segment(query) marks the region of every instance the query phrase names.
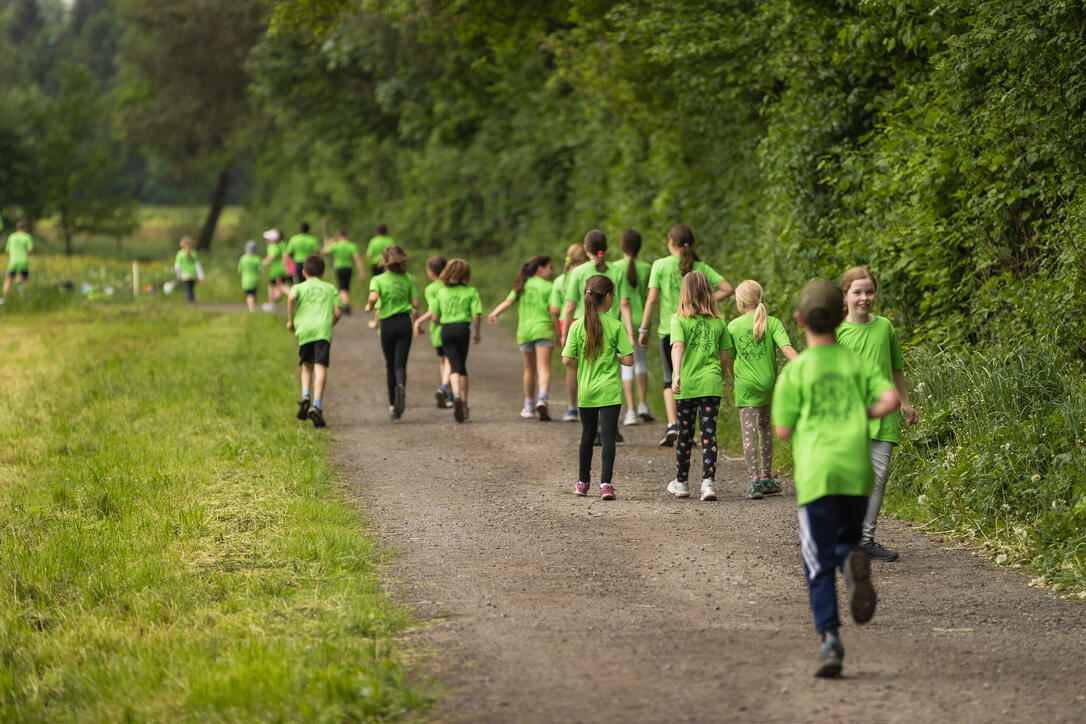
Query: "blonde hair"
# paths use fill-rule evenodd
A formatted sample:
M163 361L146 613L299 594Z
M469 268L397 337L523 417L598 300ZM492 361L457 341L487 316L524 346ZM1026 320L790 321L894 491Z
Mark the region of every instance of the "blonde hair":
M677 314L682 317L692 318L701 316L722 317L713 295L713 289L707 278L702 272L692 271L683 277Z
M767 311L763 301L763 290L760 284L753 280L746 280L739 284L735 291L737 308L744 313L754 310L753 334L755 341L760 341L764 335L767 327Z
M181 249L185 250L186 255L186 259L191 259L194 243L192 236L186 235L180 241L180 245Z
M465 259L459 258L454 258L449 260L440 275L440 281L447 287L466 285L470 282L470 265Z
M588 256L582 244L572 244L567 250L564 267L564 273L568 273L572 269L588 261Z

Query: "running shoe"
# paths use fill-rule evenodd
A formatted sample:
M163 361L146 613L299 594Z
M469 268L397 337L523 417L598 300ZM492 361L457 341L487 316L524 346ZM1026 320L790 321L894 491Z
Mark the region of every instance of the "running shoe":
M309 398L304 398L298 402L299 407L297 414L297 419L304 421L308 418L308 412L311 403Z
M346 315L352 315L352 310L350 304L342 304L341 309L342 313Z
M616 443L623 443L624 439L621 433L616 430Z
M883 562L892 562L899 560L899 555L896 551L886 548L880 544L872 540L866 540L859 543L858 550L871 560Z
M678 436L678 426L677 425L668 425L666 429L663 438L659 441L659 446L666 447L673 447Z
M761 481L757 481L751 483L748 489L747 498L753 500L760 500L764 498L764 496L761 485Z
M536 412L540 421L550 421L551 419L549 413L547 402L541 399L536 406Z
M405 408L405 387L402 385L396 385L394 392L394 406L398 416L402 415Z
M399 420L401 416L395 409L395 407L390 405L389 407L388 414L390 421L395 422Z
M314 406L309 408L308 413L308 417L312 422L315 428L321 428L326 427L326 423L324 419L322 409Z
M844 650L838 638L832 634L827 634L820 650L818 667L815 672L815 677L830 678L838 676L841 672L843 664Z
M713 501L717 500L715 488L712 480L703 480L701 484L701 501Z
M638 419L637 415L634 410L630 409L626 413L623 420L623 425L628 426L635 425L638 423Z
M667 491L677 498L685 498L689 497L689 490L687 482L681 482L676 479L668 483Z
M853 550L846 559L842 568L848 594L849 608L854 621L859 624L867 623L872 617L876 607L877 597L871 581L870 570L870 560L861 552Z
M763 478L759 481L761 485L761 490L765 496L776 495L780 494L782 491L782 487L772 476Z
M603 483L600 487L601 500L614 500L616 496L615 494L615 490L612 485L608 483Z
M453 401L454 409L454 419L459 423L466 421L466 407L463 400L460 396L455 396Z
M588 492L590 484L578 481L575 486L575 494L579 496L586 496Z
M647 403L643 402L638 404L637 414L643 422L653 422L655 418L653 416Z
M435 391L436 404L438 409L445 409L452 406L450 405L445 395L445 393L439 389Z
M565 414L562 419L563 421L572 422L577 422L579 418L578 413L576 408L567 407L567 410Z
M520 413L520 417L523 419L535 419L535 413L533 409L529 408L524 408Z

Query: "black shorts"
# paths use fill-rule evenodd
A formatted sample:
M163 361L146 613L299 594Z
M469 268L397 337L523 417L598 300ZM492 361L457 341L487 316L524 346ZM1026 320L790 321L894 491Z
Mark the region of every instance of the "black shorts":
M371 276L377 276L385 271L384 266L380 264L374 264L371 268Z
M299 364L308 363L317 364L328 367L330 360L330 342L326 340L317 340L299 346Z
M348 267L343 268L336 268L335 272L339 291L349 291L352 275L352 268Z
M440 345L434 348L436 352L438 357L445 357L444 345Z
M247 289L243 290L246 297L250 296L254 296L255 297L257 293L257 291L254 287L254 289Z
M8 270L5 275L9 278L13 278L20 274L22 279L26 280L29 276L29 271L26 269L19 270Z

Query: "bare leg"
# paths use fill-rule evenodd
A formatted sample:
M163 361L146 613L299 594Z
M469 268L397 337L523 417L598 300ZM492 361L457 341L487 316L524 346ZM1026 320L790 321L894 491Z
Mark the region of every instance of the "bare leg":
M313 375L313 369L314 365L311 363L303 363L301 366L301 386L303 393L306 391L311 389L311 383Z
M676 425L678 424L675 398L672 389L669 387L663 391L663 395L668 425Z
M342 305L345 305L349 304L349 292L346 290L339 290L339 297Z
M538 396L545 397L549 396L550 378L550 367L553 347L536 347L536 366L538 378Z
M464 374L465 375L459 375L460 381L461 395L465 405L467 405L468 401L468 375Z
M638 398L640 402L647 402L647 381L648 383L647 373L637 373L636 379L639 396Z
M522 352L524 360L523 385L525 399L534 400L536 375L537 375L536 366L536 361L534 351Z
M633 396L634 380L624 380L622 382L622 388L627 410L632 411L636 410Z
M573 408L577 408L577 374L576 369L567 368L566 372L567 406Z
M451 370L451 366L446 356L442 356L439 363L440 369L440 376L442 384L448 385L450 384Z
M451 389L454 395L461 395L461 382L462 376L456 373L451 373L450 377L450 381Z
M327 373L327 367L319 364L314 364L313 399L322 401Z
M3 289L3 293L6 297L10 290L13 280L13 276L6 276L5 279Z

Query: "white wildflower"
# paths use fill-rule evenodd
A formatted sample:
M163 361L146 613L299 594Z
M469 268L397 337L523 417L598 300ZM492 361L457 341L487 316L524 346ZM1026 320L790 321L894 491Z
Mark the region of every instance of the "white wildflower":
M1020 527L1016 527L1012 530L1016 536L1023 539L1027 537L1027 532L1024 528Z
M928 498L925 494L921 494L918 498L917 500L918 504L923 505L924 505L928 502Z
M1039 474L1035 474L1030 477L1031 482L1035 483L1041 480L1041 476Z
M1001 553L995 557L995 564L1002 565L1006 563L1008 559L1007 553Z
M1011 447L1011 444L1008 440L1001 448L1005 451L1009 451Z

